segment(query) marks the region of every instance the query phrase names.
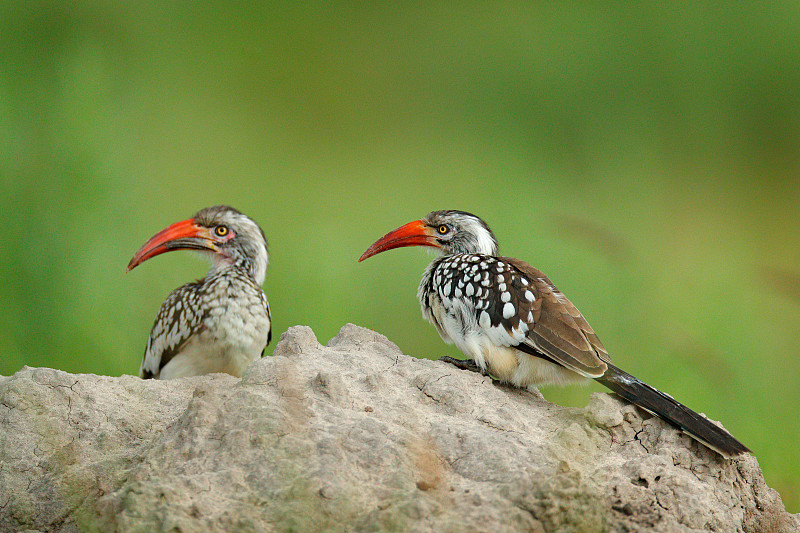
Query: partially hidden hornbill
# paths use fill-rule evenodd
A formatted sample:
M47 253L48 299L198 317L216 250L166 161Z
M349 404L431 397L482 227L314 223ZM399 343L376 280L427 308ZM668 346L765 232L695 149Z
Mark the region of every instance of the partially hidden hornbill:
M385 235L366 250L359 261L390 249L408 246L426 246L440 249L442 254L427 267L418 290L423 317L432 322L445 342L453 343L471 359L465 363L451 358L442 358L465 368L471 367L518 387L546 384L560 384L595 379L623 398L669 422L727 458L751 451L729 433L708 419L613 365L610 357L592 328L577 309L556 287L545 274L523 261L498 255L497 241L486 223L475 215L460 211L434 211L422 219L407 224Z
M140 369L140 378L166 379L220 372L240 377L248 364L262 355L271 338L271 316L268 302L262 288L268 264L268 244L263 231L253 220L230 206L215 206L201 210L191 218L171 225L150 238L130 261L126 271L157 255L174 250L195 250L210 257L212 265L206 277L186 284L173 291L162 304L149 337Z

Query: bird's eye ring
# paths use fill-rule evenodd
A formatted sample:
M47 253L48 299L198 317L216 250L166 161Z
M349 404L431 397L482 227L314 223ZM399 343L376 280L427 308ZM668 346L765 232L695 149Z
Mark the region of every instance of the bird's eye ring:
M447 234L450 230L450 229L447 225L443 224L437 228L438 233L442 235L443 235Z
M222 237L226 236L229 232L229 229L225 226L221 225L216 227L215 226L214 232L217 236Z

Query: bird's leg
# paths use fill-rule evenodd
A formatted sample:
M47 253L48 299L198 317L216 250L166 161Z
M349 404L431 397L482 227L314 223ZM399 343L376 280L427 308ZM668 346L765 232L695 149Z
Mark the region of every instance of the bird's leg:
M491 377L490 373L486 369L482 368L472 359L461 360L448 356L441 356L438 360L455 366L460 369L479 373L484 376Z

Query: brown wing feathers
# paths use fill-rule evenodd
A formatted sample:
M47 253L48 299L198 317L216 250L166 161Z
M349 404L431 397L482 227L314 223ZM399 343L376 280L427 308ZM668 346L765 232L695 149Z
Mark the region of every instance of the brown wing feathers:
M595 378L603 375L606 369L605 361L611 361L607 353L592 329L574 305L565 298L545 275L533 267L522 261L510 258L501 259L510 264L523 276L531 281L531 289L535 296L534 319L526 340L517 348L533 355L541 356L537 351L542 352L549 359L588 377Z

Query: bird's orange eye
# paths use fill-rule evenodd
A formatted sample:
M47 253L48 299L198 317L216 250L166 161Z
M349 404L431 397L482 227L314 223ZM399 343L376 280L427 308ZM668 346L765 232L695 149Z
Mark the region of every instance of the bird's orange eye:
M214 232L217 236L222 237L226 236L229 233L229 229L225 226L220 225L222 226L217 226L214 230Z
M450 228L447 225L443 224L439 226L438 229L439 234L443 235L449 232Z

